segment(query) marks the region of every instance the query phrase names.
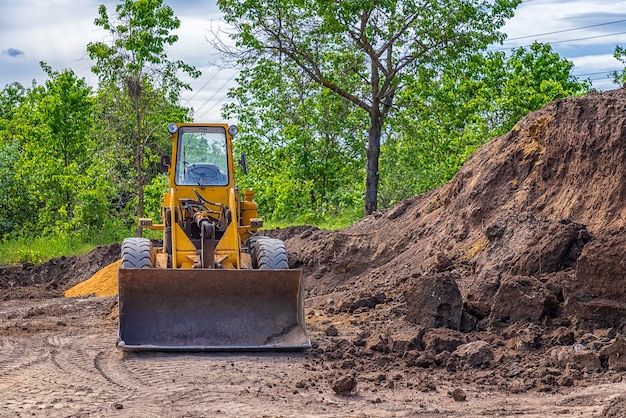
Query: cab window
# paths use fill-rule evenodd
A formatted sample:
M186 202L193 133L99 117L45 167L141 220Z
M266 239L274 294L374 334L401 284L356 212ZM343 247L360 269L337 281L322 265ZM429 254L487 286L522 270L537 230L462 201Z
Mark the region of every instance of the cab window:
M180 127L179 132L179 139L176 172L176 184L181 185L206 186L224 186L228 184L228 164L226 134L224 127Z

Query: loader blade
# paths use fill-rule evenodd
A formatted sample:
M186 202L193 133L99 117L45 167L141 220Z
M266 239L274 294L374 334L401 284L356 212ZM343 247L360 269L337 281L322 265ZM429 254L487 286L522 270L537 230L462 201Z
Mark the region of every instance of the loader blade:
M285 350L303 349L311 346L306 334L300 270L269 270L165 269L119 269L119 314L118 347L137 350L218 351L279 349Z

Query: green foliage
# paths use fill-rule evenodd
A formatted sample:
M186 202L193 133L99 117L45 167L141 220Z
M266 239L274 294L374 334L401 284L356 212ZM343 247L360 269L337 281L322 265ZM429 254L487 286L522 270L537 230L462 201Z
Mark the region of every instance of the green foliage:
M78 79L72 70L54 71L47 64L41 63L42 68L49 78L43 85L33 84L32 88L22 90L22 95L10 112L4 112L10 119L6 120L5 141L0 148L1 171L0 177L6 194L3 205L3 218L0 222L0 235L28 230L32 233L46 234L60 228L70 230L78 226L85 227L76 217L76 210L84 205L82 190L90 185L93 179L89 174L95 144L89 136L92 124L93 93L83 79ZM13 92L11 86L5 88L5 98L8 92ZM103 224L99 223L91 226L98 228Z
M336 230L345 228L351 225L361 219L363 215L360 205L356 206L351 209L345 209L342 211L324 215L311 213L300 213L292 215L292 217L284 219L270 219L264 222L264 229L286 228L291 226L304 225L309 225L317 227L321 229L330 230Z
M15 177L15 173L19 159L19 141L16 139L4 139L0 146L0 237L9 232L19 228L29 217L23 209L25 202L25 196L21 193L19 185Z
M180 61L171 61L166 54L166 48L178 41L178 36L170 33L180 27L180 22L169 5L164 5L162 0L121 0L113 17L109 16L105 5L99 5L99 16L93 23L109 33L111 39L109 43L102 42L88 43L87 50L90 58L96 61L91 71L98 76L100 81L99 108L102 113L102 138L108 148L115 149L122 188L123 199L118 204L118 210L125 213L132 202L137 217L142 217L144 210L144 187L157 174L150 169L167 139L166 124L171 121L186 121L189 110L177 105L181 90L190 87L178 78L178 70L196 79L201 73L195 68Z
M188 87L177 78L176 71L180 70L196 77L200 72L181 62L168 60L164 49L178 39L169 32L179 27L179 22L169 6L163 6L162 1L126 0L117 6L116 20L108 19L105 6L101 6L96 24L110 31L112 42L88 44L90 55L96 62L94 72L101 78L97 94L70 70L56 71L44 62L40 65L49 79L42 85L33 84L29 89L15 83L5 87L0 94L0 198L0 237L19 239L35 236L66 237L89 243L90 237L104 228L127 229L136 225L137 208L143 205L143 185L149 185L147 207L158 218L160 194L156 195L162 181L158 176L158 162L161 154L170 152L172 142L164 127L169 121L187 121L189 111L177 104L180 90Z
M309 83L287 84L278 77L265 77L262 85L256 75L245 73L240 81L241 87L230 94L245 103L264 108L263 113L252 110L235 114L238 110L234 107L229 107L233 117L238 116L242 128L235 141L236 152L246 152L249 170L249 176L238 176L238 184L244 189L252 189L257 192L255 199L264 215L276 219L290 219L302 213L324 216L337 213L361 201L362 193L359 184L364 174L364 155L362 146L365 134L364 113L355 113L345 100L339 100L317 85ZM248 97L251 84L255 84L256 97ZM255 126L255 130L247 130L248 126ZM273 65L268 63L267 72Z
M395 101L410 81L421 82L422 69L440 69L501 39L503 35L497 32L521 0L475 1L447 0L435 2L424 0L397 1L331 2L324 0L299 1L277 0L219 0L218 4L234 30L233 34L238 50L229 52L245 70L239 80L246 91L234 91L241 104L232 109L249 131L260 130L260 137L268 137L266 127L251 123L254 118L245 118L252 113L272 111L295 99L304 102L309 98L316 103L312 108L321 110L321 93L314 97L307 91L302 98L297 87L303 85L314 91L313 85L321 86L335 103L342 103L351 108L347 111L358 123L351 129L340 132L339 141L351 141L350 134L360 137L366 132L366 141L361 142L360 155L365 155L366 161L364 200L366 212L371 213L377 206L380 149L385 125L396 110ZM303 122L314 123L310 109L305 109L305 115L281 112L281 119L275 119L276 126L268 140L275 143L292 142L283 128L289 125L303 126ZM304 181L285 186L308 192L311 187ZM334 186L329 182L327 190ZM309 175L311 181L318 179ZM362 120L367 120L363 129Z
M154 223L163 223L161 209L163 205L163 194L169 191L169 180L168 176L164 174L156 176L146 185L145 190L146 207L145 208L145 217L153 219Z
M625 66L622 70L612 72L611 77L613 82L621 86L626 84L626 49L618 45L615 48L613 56Z
M163 0L122 0L116 7L116 15L112 18L108 15L106 5L100 5L98 11L99 16L94 21L95 25L109 32L113 41L109 43L102 42L88 43L87 48L90 58L97 61L92 70L104 85L126 85L129 96L140 96L143 83L147 80L154 82L157 88L162 88L169 93L171 101L177 101L181 89L190 87L178 78L176 72L180 70L195 78L201 74L197 69L180 61L170 61L166 54L166 48L178 41L178 36L170 33L180 27L180 20L175 16L171 7L163 4Z
M401 199L441 185L450 179L473 151L493 137L506 133L525 115L558 98L587 93L590 86L588 82L578 80L570 74L574 65L551 50L550 45L535 43L528 49L523 48L515 49L509 57L499 51L465 57L452 63L440 71L425 68L418 79L406 80L407 87L399 97L397 103L402 110L391 124L395 129L383 146L383 158L381 174L381 198L384 205L390 205Z

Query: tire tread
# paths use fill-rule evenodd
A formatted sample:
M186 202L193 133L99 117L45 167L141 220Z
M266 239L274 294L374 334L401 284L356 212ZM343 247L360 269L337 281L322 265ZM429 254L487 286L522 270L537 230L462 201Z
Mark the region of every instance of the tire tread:
M126 238L123 242L121 250L122 268L151 268L154 264L154 260L152 248L152 244L149 239L133 237L134 238Z

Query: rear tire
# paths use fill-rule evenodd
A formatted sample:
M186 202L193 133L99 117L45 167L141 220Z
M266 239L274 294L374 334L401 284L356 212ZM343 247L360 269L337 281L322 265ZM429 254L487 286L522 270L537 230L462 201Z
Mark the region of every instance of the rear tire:
M265 237L257 237L251 246L251 254L254 269L272 269L276 270L289 268L288 263L287 253L284 242L282 240Z
M152 248L152 244L150 240L145 238L138 238L128 238L124 239L121 250L122 268L152 268L154 265L154 256Z

